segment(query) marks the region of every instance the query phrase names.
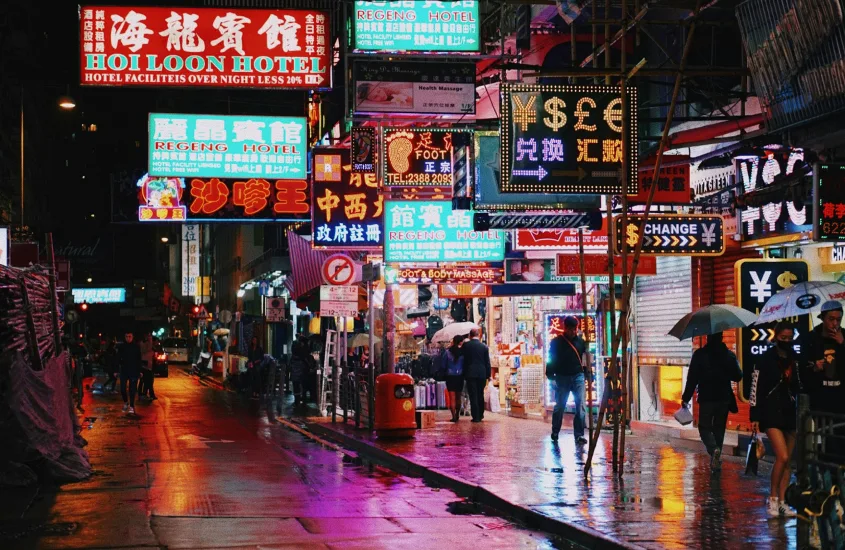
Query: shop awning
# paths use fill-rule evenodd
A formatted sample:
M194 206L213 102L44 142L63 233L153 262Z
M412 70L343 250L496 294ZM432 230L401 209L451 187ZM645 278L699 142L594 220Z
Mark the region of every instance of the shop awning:
M321 272L322 264L330 254L328 252L312 249L310 242L293 231L288 231L288 241L292 275L285 280L285 285L294 300L323 284Z

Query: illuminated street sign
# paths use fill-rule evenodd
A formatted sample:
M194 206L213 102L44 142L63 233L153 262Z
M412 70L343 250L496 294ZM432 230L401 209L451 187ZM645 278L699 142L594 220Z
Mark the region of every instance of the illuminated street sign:
M623 228L621 216L615 217L616 239L613 246L618 254L626 243L629 251L634 250L640 237L640 231L644 233L642 237L643 241L642 254L657 255L719 256L723 254L726 246L724 220L720 215L691 215L651 214L645 222L643 216L631 214L627 219L627 224Z
M331 88L331 29L328 14L313 10L265 10L228 8L83 6L80 10L80 84L96 86L122 86L323 89Z
M371 1L355 0L353 17L355 49L371 51L421 51L466 52L478 51L480 46L479 23L479 2L475 0L433 2L411 1Z
M845 240L845 164L819 164L814 170L814 240L827 241Z
M467 130L451 130L436 128L383 128L381 150L384 154L383 171L384 186L445 186L451 189L454 182L453 165L453 151L458 141L462 143L471 138L471 132Z
M148 166L150 175L171 177L228 178L304 179L306 174L306 159L307 143L305 119L300 117L273 117L253 116L173 114L150 113L149 118Z
M71 290L74 303L86 303L90 304L103 303L121 303L125 302L126 292L125 288L75 288Z
M377 142L374 129L367 127L353 127L351 131L351 151L352 173L375 173L377 164Z
M385 268L386 279L399 284L497 284L503 282L504 272L502 268L466 266L452 267L390 267Z
M573 86L516 84L502 86L502 193L530 192L604 194L637 193L637 160L638 156L636 116L627 116L627 135L622 135L623 110L619 86ZM627 190L622 190L621 177L624 142L628 143L631 160L628 167ZM628 88L628 113L637 113L637 89Z

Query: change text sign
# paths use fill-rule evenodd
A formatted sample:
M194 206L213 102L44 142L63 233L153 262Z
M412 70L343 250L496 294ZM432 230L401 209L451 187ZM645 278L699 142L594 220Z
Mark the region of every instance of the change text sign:
M694 215L652 214L645 223L642 215L628 215L627 225L623 228L621 215L615 218L616 238L614 245L617 252L621 251L624 243L630 252L634 250L642 232L643 245L642 253L648 255L720 256L724 253L726 244L724 222L720 215Z

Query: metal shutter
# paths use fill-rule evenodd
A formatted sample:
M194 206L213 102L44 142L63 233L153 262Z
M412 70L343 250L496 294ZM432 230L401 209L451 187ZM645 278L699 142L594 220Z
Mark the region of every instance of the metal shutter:
M690 340L680 341L667 334L677 321L692 310L691 262L689 257L657 257L657 276L636 277L636 305L634 326L636 333L636 356L639 364L654 364L687 365L692 353L692 344Z

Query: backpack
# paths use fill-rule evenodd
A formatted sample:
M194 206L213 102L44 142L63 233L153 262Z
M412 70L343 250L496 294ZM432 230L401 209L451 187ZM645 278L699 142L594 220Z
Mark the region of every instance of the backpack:
M463 373L464 357L460 356L455 360L450 352L444 350L444 358L446 365L446 372L447 376L461 376Z

